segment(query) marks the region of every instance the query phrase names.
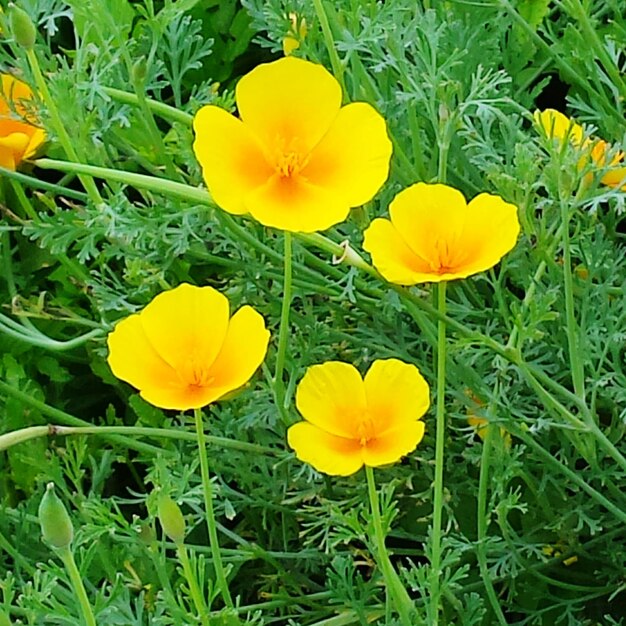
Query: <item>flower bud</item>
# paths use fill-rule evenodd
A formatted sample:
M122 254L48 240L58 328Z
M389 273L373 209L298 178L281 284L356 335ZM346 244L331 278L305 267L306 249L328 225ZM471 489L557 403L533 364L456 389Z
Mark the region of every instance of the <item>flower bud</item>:
M131 77L134 84L144 84L147 74L147 62L146 57L141 57L132 65Z
M36 40L37 31L29 15L23 10L12 3L9 4L10 12L10 27L13 37L19 45L27 49L33 48Z
M72 541L73 537L73 527L67 511L65 507L54 491L54 483L50 482L47 486L46 492L43 497L38 512L42 533L43 539L53 547L59 549L68 547Z
M181 510L174 500L165 494L161 494L158 499L158 514L161 525L165 533L174 543L178 544L183 542L186 533L185 522Z

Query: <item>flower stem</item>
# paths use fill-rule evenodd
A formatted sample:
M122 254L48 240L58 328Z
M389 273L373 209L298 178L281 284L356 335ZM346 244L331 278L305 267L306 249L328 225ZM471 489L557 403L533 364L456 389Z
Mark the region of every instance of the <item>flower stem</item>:
M387 590L404 626L412 626L414 623L410 617L414 607L413 603L392 565L385 544L385 539L383 531L378 498L373 471L371 467L365 466L370 504L374 528L376 549L378 558L378 563L381 569Z
M188 584L192 599L201 623L204 626L208 626L209 624L207 607L199 587L198 582L190 562L186 547L182 541L176 544L179 557L182 565L185 578Z
M80 160L69 135L62 121L55 103L49 91L41 71L34 49L30 48L25 51L38 89L48 110L54 129L65 152L72 161L78 161ZM92 202L97 206L101 205L103 201L93 179L89 176L84 176L78 175Z
M212 485L210 479L202 413L202 409L194 409L194 413L198 447L200 459L201 474L205 504L207 528L209 535L211 552L217 581L217 585L227 607L232 608L234 605L231 597L222 562L218 539L213 506L213 500Z
M502 626L506 626L507 622L502 612L488 569L486 552L487 524L488 520L487 509L487 495L493 436L493 425L489 422L486 426L486 432L483 444L480 469L477 511L477 554L481 576L490 603L498 622Z
M570 365L575 394L584 402L585 394L583 355L580 350L577 324L575 315L574 302L569 227L569 209L566 201L561 199L562 242L563 248L563 264L565 299L566 313L566 327Z
M56 551L63 562L69 576L71 584L79 602L84 622L88 626L96 626L95 618L87 596L87 594L82 579L71 550L68 546Z
M347 96L346 91L343 68L336 49L332 33L326 12L322 0L313 0L313 4L321 27L325 43L329 56L331 64L335 77L341 85L344 96Z
M289 319L292 294L292 240L291 233L285 231L284 236L284 278L283 295L277 353L274 380L274 392L276 404L282 417L284 422L287 424L289 420L285 404L285 387L283 379L283 373L286 354L287 342L289 335Z
M441 567L441 543L443 499L443 485L445 426L445 387L446 365L446 322L440 318L438 322L437 357L437 386L435 471L433 505L433 521L431 559L431 607L433 607L431 618L433 626L438 625L439 603L441 591L440 587ZM446 281L439 283L437 287L438 310L441 315L446 315Z

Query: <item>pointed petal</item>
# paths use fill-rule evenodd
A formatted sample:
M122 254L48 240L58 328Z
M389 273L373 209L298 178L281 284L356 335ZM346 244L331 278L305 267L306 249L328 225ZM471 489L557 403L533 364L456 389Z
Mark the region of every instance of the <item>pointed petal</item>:
M415 365L408 364L396 359L376 360L371 366L365 377L364 382L368 411L375 424L375 431L378 436L382 436L389 431L395 430L407 423L414 422L423 416L429 405L429 386Z
M251 215L263 225L293 232L312 232L324 230L345 220L348 215L350 206L342 197L330 190L310 184L302 176L284 177L275 175L263 186L254 191L246 197L245 204Z
M358 425L366 410L366 402L363 381L359 372L354 366L342 362L330 361L309 368L298 386L296 394L296 405L299 411L307 421L331 434L352 439L358 431Z
M182 380L191 384L199 382L193 378L199 372L208 370L219 352L225 339L229 321L229 304L227 298L211 287L198 287L187 284L182 284L175 288L157 295L143 310L140 315L147 338L161 357L175 369Z
M236 99L241 119L254 133L266 148L283 147L287 146L306 155L320 140L330 127L340 109L342 94L338 82L323 66L293 57L287 57L270 63L259 65L239 81L236 90Z
M265 326L265 322L262 316L250 306L243 306L231 317L225 338L220 351L207 374L208 379L213 379L210 386L220 391L219 397L244 385L252 376L264 360L267 350L270 334Z
M362 467L361 448L358 441L333 435L311 424L305 422L301 422L290 427L288 431L288 443L295 451L298 459L311 465L318 471L331 475L345 476L353 474Z
M387 433L385 435L369 441L362 449L362 456L364 464L373 467L384 465L396 462L409 453L414 450L422 439L425 431L425 425L423 421L414 421L416 422L407 423L395 430Z
M301 172L311 183L332 191L343 198L350 207L358 206L372 199L388 177L392 146L388 136L385 121L375 109L366 103L353 103L342 108L339 112L328 132L314 149L307 166Z
M205 106L198 111L194 119L194 129L196 138L192 147L201 166L206 184L214 200L222 209L234 214L242 214L248 212L243 203L244 196L265 183L273 173L273 169L268 166L262 148L253 134L242 122L219 107L213 106Z

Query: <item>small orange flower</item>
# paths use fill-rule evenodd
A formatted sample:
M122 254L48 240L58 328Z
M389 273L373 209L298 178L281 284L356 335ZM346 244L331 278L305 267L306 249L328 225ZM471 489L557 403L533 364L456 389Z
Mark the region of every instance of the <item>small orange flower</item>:
M240 120L217 106L206 106L199 110L194 119L195 140L194 151L201 165L205 182L217 205L231 214L250 214L262 224L293 232L312 232L326 229L346 219L350 209L369 201L387 179L392 148L383 118L367 103L354 103L341 107L341 86L324 67L293 57L287 57L271 63L260 65L240 80L235 91Z
M310 367L297 388L296 405L305 420L290 427L288 433L288 442L300 460L310 464L319 471L332 475L351 475L365 465L374 467L395 462L413 450L423 438L425 427L421 419L429 405L429 387L416 366L394 359L374 361L363 380L355 366L341 362L328 362Z
M616 167L624 160L624 153L620 151L612 155L610 162L606 162L612 146L602 139L584 139L584 130L582 126L576 123L560 112L553 109L548 109L541 112L536 110L533 117L536 123L549 138L555 138L563 141L568 140L574 146L582 150L584 154L577 164L580 170L585 168L590 159L599 168L610 168L600 179L602 184L613 187L621 187L621 191L626 191L626 167ZM590 173L586 177L587 183L593 179Z
M520 229L516 207L497 196L484 193L477 196L468 204L459 190L442 184L417 183L399 193L389 205L390 219L375 219L366 231L363 246L371 255L373 264L386 280L397 284L410 285L425 282L437 282L463 278L490 269L515 245Z
M29 106L33 99L33 93L27 85L9 74L0 75L2 91L0 95L0 166L14 171L21 161L33 156L46 137L44 130L35 125Z
M249 306L242 307L230 318L228 298L212 288L182 284L176 288L157 295L141 312L132 315L119 322L108 338L109 355L108 362L115 376L135 386L145 400L160 408L183 410L200 408L243 386L251 377L262 362L266 354L269 338L262 316Z

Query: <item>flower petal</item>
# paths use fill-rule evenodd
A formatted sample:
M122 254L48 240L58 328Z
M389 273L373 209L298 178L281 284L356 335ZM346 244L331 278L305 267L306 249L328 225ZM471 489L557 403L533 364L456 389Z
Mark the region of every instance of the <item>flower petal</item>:
M622 168L613 169L609 171L602 177L601 182L606 185L613 187L619 187L621 184L621 190L626 192L626 167L620 167Z
M475 197L468 205L468 218L458 245L463 251L463 263L455 269L454 278L463 278L486 270L497 264L505 254L515 246L520 230L516 206L506 202L499 196L483 193Z
M22 158L27 159L34 155L37 151L40 146L44 143L46 139L46 135L43 129L33 127L33 131L30 137L29 141Z
M391 222L386 219L379 218L372 222L364 234L363 248L371 254L373 264L386 280L397 284L410 285L431 280L429 265L415 254L409 247Z
M140 315L147 338L161 357L175 369L183 381L193 384L196 371L206 371L211 366L219 352L226 336L229 320L229 304L227 298L211 287L198 287L187 284L182 284L175 288L157 295L143 310Z
M396 359L376 360L371 366L364 379L364 383L368 412L375 424L374 428L378 438L393 430L415 421L424 415L429 405L429 386L415 365L408 364Z
M264 185L247 196L245 204L251 215L263 225L294 232L314 232L326 229L345 220L349 212L350 206L342 197L329 190L310 184L302 176L282 177L277 174Z
M287 434L290 447L294 449L298 459L311 465L318 471L331 475L345 476L353 474L362 467L361 448L358 441L337 436L329 433L311 424L304 422L300 422L290 427Z
M467 204L461 192L447 185L435 184L417 183L400 192L390 204L389 211L392 223L411 249L430 266L433 274L439 273L441 266L453 264L457 243L464 226L467 214Z
M296 405L299 411L307 421L331 434L349 438L358 437L358 425L366 410L365 390L361 376L357 369L350 364L334 361L329 361L322 364L310 367L298 386L296 394Z
M194 119L194 129L196 136L193 146L194 151L201 166L206 184L214 200L222 209L234 214L242 214L248 212L242 201L248 193L264 184L273 175L273 170L267 163L262 149L254 135L242 122L219 107L209 105L200 109Z
M554 109L547 109L543 111L535 111L533 117L536 123L542 130L548 138L569 139L575 146L582 142L584 135L583 127L572 120L562 113Z
M353 103L342 108L339 112L328 132L314 149L307 166L302 170L302 174L313 184L331 190L343 198L350 207L358 206L372 199L388 177L392 147L383 117L371 106L365 103Z
M160 408L165 409L184 411L192 409L201 408L216 400L221 396L220 391L212 387L206 387L180 384L167 387L147 387L141 390L140 394L142 398L151 404Z
M254 132L266 149L287 148L306 154L317 144L330 127L340 109L342 95L339 83L323 66L293 57L287 57L270 63L259 65L240 80L236 88L236 99L241 119Z
M214 379L210 386L221 391L219 397L244 385L252 376L264 360L267 350L270 334L266 328L264 318L250 306L243 306L231 317L225 338L219 353L208 371L207 376Z
M140 315L136 314L128 317L117 323L114 329L109 335L107 341L109 352L107 360L114 375L140 390L150 388L169 387L180 384L179 380L175 371L156 351L145 334Z
M361 452L364 464L373 467L384 465L396 462L403 456L414 450L423 437L425 429L425 425L423 421L414 421L403 425L398 429L391 431L380 437L369 441L363 448Z

